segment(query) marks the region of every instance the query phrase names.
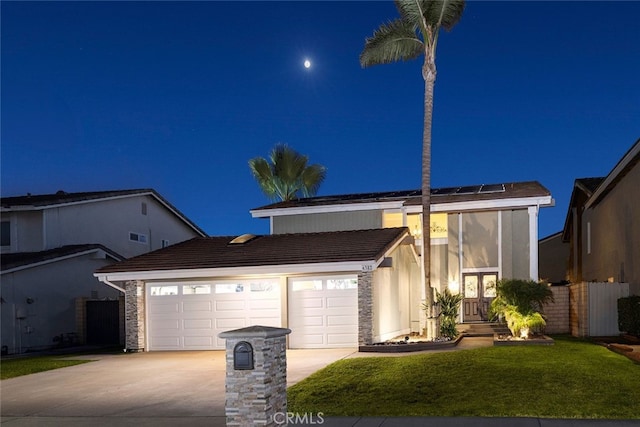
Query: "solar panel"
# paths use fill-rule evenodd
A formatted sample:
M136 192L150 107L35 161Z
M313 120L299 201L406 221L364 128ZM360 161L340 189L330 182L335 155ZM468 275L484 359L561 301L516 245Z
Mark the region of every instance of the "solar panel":
M505 190L504 184L492 184L488 185L482 185L479 191L479 193L487 193L504 192Z
M456 193L454 194L474 194L480 191L480 186L474 185L476 186L468 186L460 187Z

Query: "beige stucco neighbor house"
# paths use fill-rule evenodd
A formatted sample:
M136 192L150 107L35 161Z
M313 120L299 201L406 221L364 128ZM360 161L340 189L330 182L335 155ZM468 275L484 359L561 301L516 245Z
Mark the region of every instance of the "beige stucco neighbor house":
M92 275L96 269L133 256L206 234L156 192L149 189L136 190L46 194L1 198L0 238L1 242L0 296L2 351L6 353L16 353L47 348L55 345L88 342L99 343L102 338L120 341L117 298L122 294L115 289L101 285ZM110 319L112 326L109 330L102 329L100 313L94 323L87 324L87 317L92 315L91 309L99 310L107 304L78 304L78 298L94 301L116 301L109 306L116 312Z
M421 211L420 191L406 191L314 197L272 204L251 210L252 217L269 219L272 233L264 236L214 237L193 240L99 269L95 274L100 281L126 293L127 327L127 349L138 350L223 349L225 344L216 337L219 332L255 324L290 328L289 348L352 347L369 344L413 332L421 332L425 321L420 305L423 298ZM540 208L554 204L549 191L536 181L433 189L431 221L432 284L440 290L447 288L465 295L460 321L487 321L487 304L495 294L495 282L501 278L538 279L538 213Z
M569 253L566 279L572 283L589 282L628 282L630 294L640 295L640 140L638 140L620 160L606 177L577 179L568 211L562 238L569 248Z

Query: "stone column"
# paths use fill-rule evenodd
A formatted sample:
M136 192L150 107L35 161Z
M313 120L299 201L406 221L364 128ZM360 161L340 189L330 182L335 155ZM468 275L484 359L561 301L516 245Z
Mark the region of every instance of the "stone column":
M144 351L145 347L145 324L144 320L145 302L144 281L129 281L125 283L125 331L126 335L125 344L125 350L133 352Z
M286 336L292 331L288 329L263 326L251 326L244 328L220 333L218 337L226 339L226 378L225 383L226 397L225 410L227 426L279 426L286 425L287 399L286 388L287 384L286 373ZM234 355L236 348L239 344L243 351L238 359L246 362L247 354L247 343L251 348L250 356L252 364L242 367L236 366Z
M373 344L373 272L367 271L358 274L358 345L361 346Z

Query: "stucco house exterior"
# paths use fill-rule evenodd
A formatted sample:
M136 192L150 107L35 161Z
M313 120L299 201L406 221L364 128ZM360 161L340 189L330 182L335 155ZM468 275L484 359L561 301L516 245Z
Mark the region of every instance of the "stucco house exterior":
M77 300L82 298L93 301L108 300L117 301L122 294L116 290L102 285L93 278L94 270L121 260L198 236L204 237L205 233L156 192L150 189L73 193L60 192L51 194L5 197L1 198L1 236L0 303L3 353L16 353L47 348L64 342L71 344L98 338L87 331L85 304L79 305Z
M420 190L404 191L315 197L271 204L251 210L252 217L269 219L271 234L265 236L213 237L189 241L97 270L96 277L106 284L126 293L127 327L127 349L136 350L219 349L225 344L216 338L221 331L257 324L290 328L289 348L349 347L363 345L422 330L425 318L419 304L423 299L421 216ZM540 208L554 205L550 192L537 181L432 189L431 223L432 285L441 291L446 287L465 295L460 321L487 321L487 306L494 294L496 281L501 278L538 279L538 213Z
M640 198L640 138L625 154L606 177L576 179L575 184L562 235L562 241L569 246L569 255L566 279L572 283L588 282L612 282L629 283L629 294L640 295Z

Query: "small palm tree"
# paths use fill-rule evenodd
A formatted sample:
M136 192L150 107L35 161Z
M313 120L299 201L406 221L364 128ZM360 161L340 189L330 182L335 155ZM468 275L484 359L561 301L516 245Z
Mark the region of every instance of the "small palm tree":
M265 194L272 200L288 201L297 199L301 196L308 197L315 195L326 176L326 168L318 164L308 165L308 157L299 153L285 144L277 144L271 151L268 159L257 157L250 159L248 163L252 174Z
M422 173L423 251L422 255L425 273L426 303L430 308L433 303L433 293L430 283L430 194L431 136L434 86L436 75L435 55L440 28L451 30L461 18L465 5L465 0L396 0L395 5L401 17L380 26L365 42L365 46L360 56L360 63L362 67L415 59L424 54L424 62L422 68L422 75L425 82L424 95L424 118L422 156ZM432 318L432 308L428 309L427 316Z

